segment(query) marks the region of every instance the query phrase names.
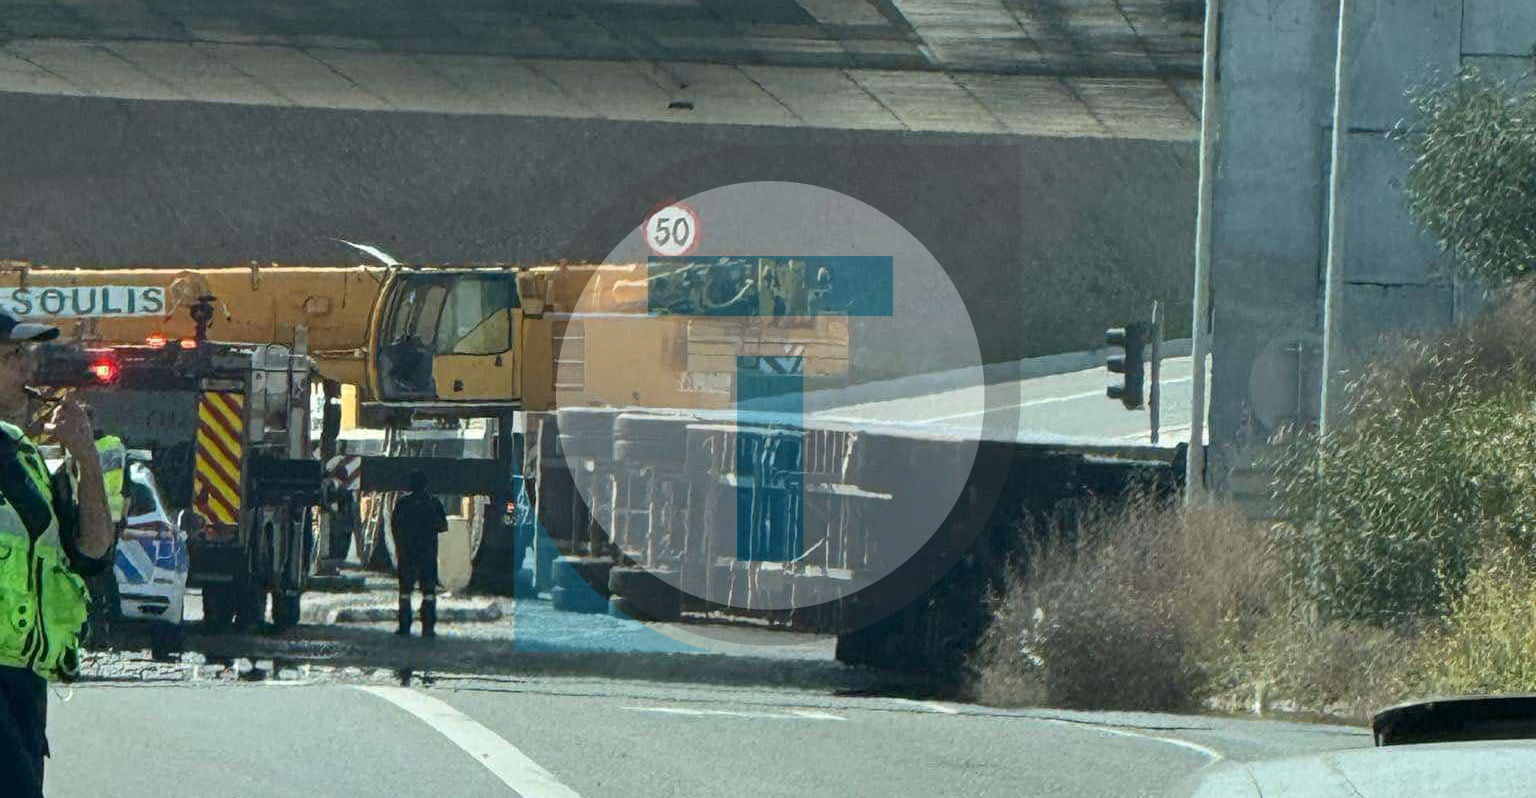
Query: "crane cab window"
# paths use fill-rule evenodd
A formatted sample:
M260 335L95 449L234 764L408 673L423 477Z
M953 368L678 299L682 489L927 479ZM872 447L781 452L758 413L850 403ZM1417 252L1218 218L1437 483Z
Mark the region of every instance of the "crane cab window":
M508 351L512 345L513 318L512 310L517 304L515 287L510 275L463 276L455 280L443 308L436 334L436 350L437 354L493 355Z
M441 356L497 356L512 349L515 324L513 310L518 304L513 274L406 274L382 324L382 343L377 354L382 396L386 399L438 399L434 361Z
M435 393L432 365L438 323L451 280L432 275L408 277L385 319L383 341L378 354L381 385L385 398L407 398L430 397Z

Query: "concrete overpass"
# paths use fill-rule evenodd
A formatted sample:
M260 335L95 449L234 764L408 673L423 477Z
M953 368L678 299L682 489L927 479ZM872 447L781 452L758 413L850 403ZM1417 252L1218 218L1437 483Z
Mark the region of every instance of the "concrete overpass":
M716 124L1191 140L1196 132L1203 0L523 0L514 3L489 0L261 0L257 2L188 3L177 0L4 0L0 2L0 91L158 100L192 100L263 105Z
M992 362L1096 347L1101 328L1142 312L1149 298L1170 301L1174 336L1190 313L1202 0L589 0L574 2L272 0L194 4L172 0L0 0L0 141L20 156L0 167L0 255L70 263L340 258L325 236L348 232L415 260L508 260L597 256L659 196L682 195L741 180L801 180L848 192L883 209L925 243L949 270L976 318L986 319L982 352ZM1212 477L1240 491L1263 486L1245 467L1251 453L1280 423L1317 418L1329 255L1333 253L1340 371L1368 355L1379 332L1432 330L1472 313L1481 291L1450 276L1444 258L1413 228L1399 197L1406 161L1386 132L1413 124L1404 91L1434 75L1473 65L1509 79L1529 75L1536 9L1528 0L1353 0L1344 82L1334 81L1339 0L1282 3L1227 3L1220 19L1211 215ZM1332 151L1333 103L1341 87L1353 98L1338 159ZM1336 160L1339 167L1338 215L1328 194Z
M686 0L567 2L269 0L210 4L155 0L0 0L0 139L21 156L0 166L0 256L63 264L333 261L353 257L329 237L372 241L409 260L476 262L603 257L657 199L752 180L788 180L839 190L878 207L921 240L949 272L978 323L984 357L993 362L1097 347L1104 327L1145 312L1152 298L1171 303L1172 335L1186 335L1194 203L1194 103L1200 4L1177 0Z

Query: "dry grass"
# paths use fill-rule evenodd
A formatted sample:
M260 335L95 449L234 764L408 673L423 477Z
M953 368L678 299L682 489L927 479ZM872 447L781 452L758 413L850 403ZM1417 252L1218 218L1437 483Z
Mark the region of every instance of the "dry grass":
M1453 601L1448 616L1426 636L1415 659L1419 691L1445 694L1475 694L1536 691L1536 590L1536 575L1530 551L1505 547L1487 555L1469 577L1461 594Z
M1536 278L1508 284L1496 291L1488 308L1475 318L1430 340L1401 340L1384 345L1390 354L1367 367L1351 397L1354 411L1380 413L1387 409L1418 408L1429 412L1451 387L1462 392L1462 398L1473 398L1479 389L1496 392L1512 381L1524 387L1536 386L1536 349L1529 344L1536 335Z
M1417 636L1366 624L1323 623L1294 612L1261 631L1250 644L1247 655L1231 671L1239 677L1229 696L1240 697L1243 708L1278 709L1326 714L1364 722L1378 709L1412 696L1410 662Z
M1365 624L1321 623L1289 594L1268 529L1248 521L1234 506L1212 503L1179 508L1138 500L1119 510L1099 510L1084 521L1074 543L1042 548L995 603L994 621L974 659L974 696L983 703L1007 706L1051 706L1090 709L1193 710L1213 706L1246 709L1253 706L1331 713L1361 719L1410 692L1405 654L1415 643L1413 636Z
M1070 530L1053 530L1048 539L1074 541L1042 547L996 603L993 623L975 659L977 697L990 704L1042 704L1087 708L1187 709L1197 706L1211 690L1221 688L1228 663L1262 624L1276 600L1271 560L1255 530L1230 509L1213 504L1181 509L1140 498L1121 508L1092 511L1072 535Z
M1265 528L1248 522L1236 508L1214 503L1181 508L1140 500L1090 513L1075 530L1045 530L1049 540L1073 540L1040 549L995 604L994 622L973 659L976 697L988 703L1136 709L1263 705L1362 718L1383 705L1432 693L1536 691L1536 476L1530 444L1536 429L1536 284L1510 286L1488 314L1435 340L1403 343L1396 356L1368 367L1353 387L1348 425L1321 441L1299 433L1276 448L1277 491L1288 522Z
M1446 615L1419 626L1390 628L1372 624L1318 620L1316 610L1290 595L1267 529L1246 521L1234 507L1212 504L1182 508L1137 501L1124 509L1090 514L1072 543L1043 547L995 603L993 623L973 660L975 699L998 706L1048 706L1093 709L1193 710L1208 707L1309 712L1362 721L1380 707L1429 694L1536 692L1536 552L1505 546L1482 558L1451 601Z

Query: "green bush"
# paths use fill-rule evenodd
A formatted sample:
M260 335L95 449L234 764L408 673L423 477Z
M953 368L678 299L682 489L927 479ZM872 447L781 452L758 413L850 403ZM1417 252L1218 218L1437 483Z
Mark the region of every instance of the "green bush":
M1236 506L1212 502L1178 507L1138 500L1125 507L1101 507L1087 514L1075 543L1041 549L995 602L992 622L973 660L975 698L990 705L1042 705L1091 709L1188 710L1209 706L1247 710L1257 703L1315 712L1340 712L1358 719L1409 694L1404 668L1414 647L1414 636L1370 625L1320 621L1286 589L1280 557L1265 526L1248 521Z
M1471 69L1451 83L1415 93L1414 100L1423 122L1421 132L1406 135L1403 139L1413 160L1406 185L1409 209L1419 223L1453 253L1464 272L1495 285L1530 274L1536 261L1536 92L1519 92L1503 84L1494 84Z
M1282 432L1269 464L1276 476L1275 493L1284 521L1273 535L1289 584L1327 619L1390 624L1443 614L1483 549L1506 544L1529 546L1536 538L1536 468L1532 468L1532 441L1536 439L1536 365L1530 341L1536 340L1536 307L1529 289L1516 289L1488 316L1437 341L1405 344L1398 356L1367 368L1347 389L1346 424L1322 438L1302 429Z
M1462 592L1450 602L1450 611L1443 624L1426 636L1417 658L1420 691L1445 694L1524 692L1536 691L1536 567L1529 550L1506 546L1480 562L1467 578Z

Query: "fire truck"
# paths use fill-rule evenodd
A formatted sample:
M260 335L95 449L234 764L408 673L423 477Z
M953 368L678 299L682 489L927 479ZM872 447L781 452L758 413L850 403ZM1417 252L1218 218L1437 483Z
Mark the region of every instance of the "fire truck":
M82 346L74 342L43 347L37 384L69 392L92 409L97 427L122 437L130 446L151 452L161 487L188 538L189 586L202 588L204 622L211 631L258 626L266 620L269 605L271 624L280 629L297 624L313 548L313 508L319 504L320 464L310 449L308 412L313 370L301 339L296 347L271 344L244 346L215 343L203 338L152 338L139 345Z

